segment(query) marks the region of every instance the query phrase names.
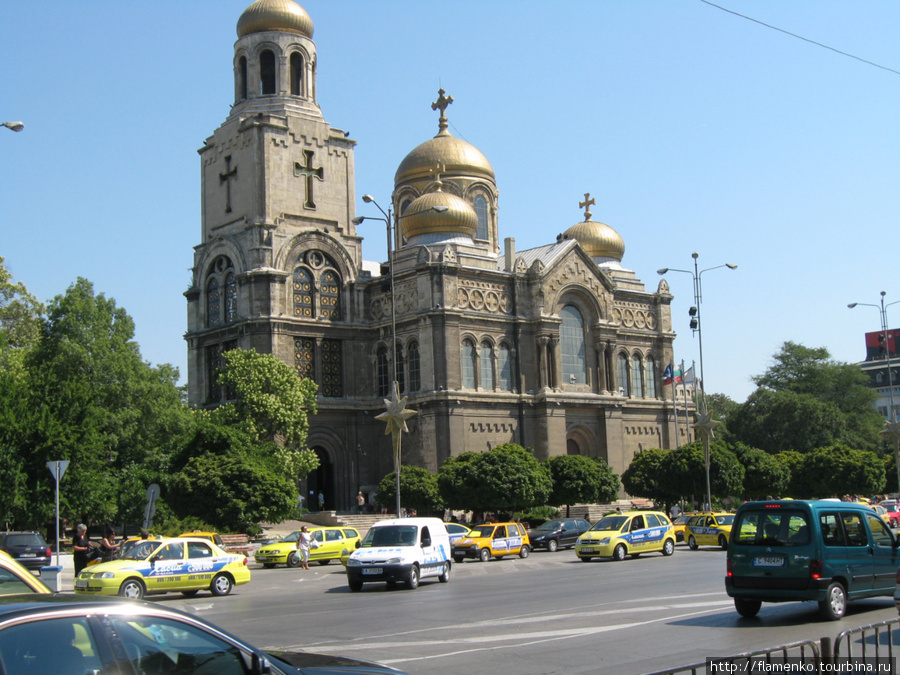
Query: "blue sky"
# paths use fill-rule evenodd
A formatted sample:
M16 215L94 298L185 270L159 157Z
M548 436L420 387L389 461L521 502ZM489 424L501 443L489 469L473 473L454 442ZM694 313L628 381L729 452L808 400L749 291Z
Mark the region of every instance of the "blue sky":
M326 119L356 140L356 215L379 215L360 199L367 192L387 206L397 165L412 148L437 133L437 115L430 106L441 86L456 100L448 110L451 132L477 146L493 164L500 192L500 235L515 238L519 250L553 242L557 234L583 219L578 203L588 191L597 201L592 217L614 227L627 243L623 263L654 291L662 267L693 269L692 252L699 252L700 269L737 262L738 270L719 269L703 274L703 348L707 387L742 402L785 340L828 349L836 360L854 362L865 358L864 332L881 328L875 307L846 308L847 303L900 300L896 269L900 215L900 75L785 34L697 0L516 1L431 3L418 1L306 0L318 49L318 100ZM0 131L0 252L14 276L45 302L83 276L132 315L142 355L152 363L172 363L185 373L186 302L193 248L200 239L200 162L196 151L227 115L233 94L232 56L236 21L250 0L50 1L5 3L0 38L3 78L0 120L23 120L24 132ZM817 1L721 0L722 7L900 72L900 3L893 1ZM690 275L670 272L676 359L697 360L699 347L687 324L693 293ZM385 259L385 231L376 224L361 226L366 260ZM900 304L888 310L890 325L900 327Z

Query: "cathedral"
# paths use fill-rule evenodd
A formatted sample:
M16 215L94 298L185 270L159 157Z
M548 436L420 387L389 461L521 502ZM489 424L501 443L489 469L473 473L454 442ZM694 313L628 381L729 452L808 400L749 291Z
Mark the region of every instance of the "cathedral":
M581 220L543 246L517 251L513 231L500 232L497 180L490 162L477 148L447 132L453 98L441 89L423 115L437 116L436 134L408 152L396 170L390 206L369 205L363 218L357 217L354 187L354 140L327 122L317 102L317 54L311 17L294 0L256 0L239 16L234 53L234 102L227 118L200 147L202 196L201 239L194 251L191 287L186 291L189 401L195 407L214 407L228 396L215 380L223 352L236 347L270 353L318 384L318 413L310 417L308 444L319 456L322 466L308 477L303 493L324 494L326 510L355 508L357 491L369 494L393 467L391 444L380 415L395 383L414 415L402 440L402 462L435 470L450 456L512 442L531 448L539 460L566 453L604 458L619 475L642 448L678 446L671 403L666 401L660 376L674 355L669 291L664 279L653 293L622 263L626 244L615 229L593 218L590 194L572 196ZM366 262L357 224L368 218L383 220L390 244L387 262Z

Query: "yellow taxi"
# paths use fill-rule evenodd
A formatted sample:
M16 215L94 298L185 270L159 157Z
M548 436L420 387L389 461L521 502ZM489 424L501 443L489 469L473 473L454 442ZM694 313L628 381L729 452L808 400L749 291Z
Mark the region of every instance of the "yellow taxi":
M466 558L474 558L486 563L491 557L500 559L508 555L518 555L522 558L526 558L531 550L530 540L524 526L519 523L511 522L504 523L488 523L474 526L467 534L452 544L452 556L458 564Z
M53 591L30 571L24 567L5 551L0 550L0 595L30 593L49 594Z
M225 546L221 537L218 533L214 532L198 531L192 531L190 532L185 532L179 535L179 538L193 538L204 539L213 543L224 550Z
M685 527L694 514L684 514L679 516L673 521L673 525L676 539L676 542L680 542L684 541L684 537Z
M734 519L734 513L717 512L711 513L697 514L691 518L685 529L685 535L688 545L693 551L702 546L719 546L723 551L727 549Z
M75 581L75 593L86 595L118 595L133 599L141 599L145 594L179 592L189 597L202 590L208 590L215 596L228 595L236 585L247 584L250 580L250 572L245 555L228 553L208 540L192 538L170 538L159 540L148 540L140 542L118 559L83 569Z
M310 549L310 560L326 566L332 560L340 560L345 552L348 558L351 552L359 547L360 535L356 529L349 527L318 527L308 529L313 544ZM268 569L278 564L284 564L290 567L300 567L300 553L297 547L300 530L291 533L279 541L261 546L255 553L255 561Z
M652 511L632 511L613 514L604 517L576 540L575 553L585 563L595 557L610 558L620 561L629 555L635 558L644 553L660 552L665 556L671 556L675 549L675 534L673 525L665 513Z
M139 542L146 540L139 536L127 538L120 542L120 546L116 553L115 557L117 558L124 555L134 546ZM99 548L94 548L89 553L90 558L86 564L86 567L94 566L103 562ZM160 540L163 538L158 535L151 535L147 540Z

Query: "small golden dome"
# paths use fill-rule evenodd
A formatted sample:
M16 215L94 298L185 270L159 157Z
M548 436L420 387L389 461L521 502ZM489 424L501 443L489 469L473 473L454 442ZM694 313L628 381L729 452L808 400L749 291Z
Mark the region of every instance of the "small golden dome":
M436 191L425 193L414 200L400 217L400 226L402 235L406 240L418 235L439 233L456 234L467 236L471 238L475 235L478 223L477 215L471 205L460 197L442 191L440 181L438 181Z
M410 180L426 178L432 175L438 163L442 161L445 175L461 175L487 178L493 182L495 178L493 168L483 153L469 143L451 135L443 129L438 135L416 147L403 160L395 173L395 186Z
M624 255L625 243L621 236L611 227L603 223L589 220L574 225L565 231L562 236L563 239L576 239L592 258L611 258L621 262Z
M309 38L313 38L313 22L305 10L293 0L256 0L243 12L237 24L237 34L239 39L249 34L267 31L277 31L295 33Z

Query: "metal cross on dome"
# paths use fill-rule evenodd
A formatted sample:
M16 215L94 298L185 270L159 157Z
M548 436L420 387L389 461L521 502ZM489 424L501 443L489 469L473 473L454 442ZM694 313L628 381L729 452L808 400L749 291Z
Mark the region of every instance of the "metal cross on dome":
M438 92L439 96L437 101L432 103L432 110L440 110L439 125L439 131L447 130L448 122L446 115L446 108L454 101L453 96L445 97L445 91L442 87Z
M583 202L579 202L579 207L585 209L585 220L587 221L591 220L592 213L589 209L590 205L595 205L596 203L595 199L591 198L589 192L584 194L585 199Z

